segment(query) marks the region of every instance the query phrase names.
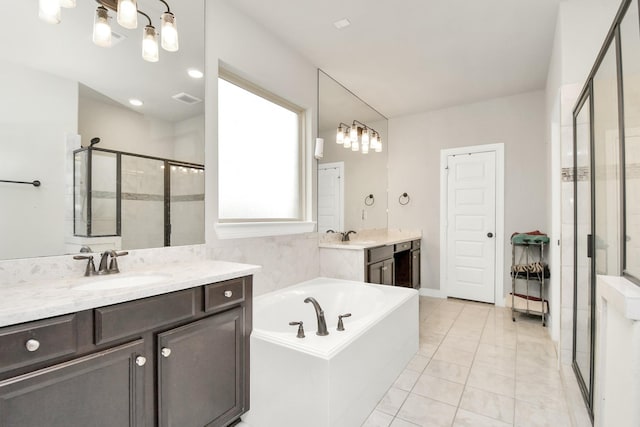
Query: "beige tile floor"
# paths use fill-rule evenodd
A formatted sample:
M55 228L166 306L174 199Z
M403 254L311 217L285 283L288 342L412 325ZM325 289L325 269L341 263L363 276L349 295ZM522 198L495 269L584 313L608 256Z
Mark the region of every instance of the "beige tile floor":
M420 297L420 347L418 353L399 376L362 427L469 426L514 426L523 427L546 426L561 427L574 425L576 408L570 407L565 396L566 386L557 367L556 349L548 335L548 330L541 326L539 317L517 316L514 324L509 310L479 303Z

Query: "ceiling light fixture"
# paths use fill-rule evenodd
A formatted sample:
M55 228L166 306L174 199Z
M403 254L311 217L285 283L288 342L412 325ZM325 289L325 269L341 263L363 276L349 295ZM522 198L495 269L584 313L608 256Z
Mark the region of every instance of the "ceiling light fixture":
M351 148L352 151L360 151L364 154L368 154L370 150L377 152L382 152L382 136L374 129L361 122L354 120L351 126L341 122L337 128L336 139L336 143L343 145L344 148Z
M204 74L203 72L198 69L194 68L191 68L187 70L188 75L192 78L196 79L200 79L203 78Z
M130 100L129 98L129 103L134 106L139 107L143 105L144 104L143 101L140 100L135 98L131 98Z

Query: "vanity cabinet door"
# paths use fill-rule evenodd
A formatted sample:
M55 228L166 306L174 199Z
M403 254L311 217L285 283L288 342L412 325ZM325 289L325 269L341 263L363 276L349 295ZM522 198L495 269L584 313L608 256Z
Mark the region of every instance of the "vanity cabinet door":
M411 251L411 274L412 276L411 281L413 289L419 289L420 287L421 276L420 271L420 262L421 264L420 255L420 249Z
M368 267L368 282L370 283L377 284L394 285L394 262L393 258L371 264Z
M188 427L206 427L224 426L243 412L248 404L249 389L245 387L245 377L248 373L248 353L246 354L244 307L240 306L158 335L158 361L159 425L165 427L173 426Z
M9 379L0 382L0 426L5 427L110 427L143 426L144 419L143 410L144 358L140 358L144 351L143 340L137 341Z

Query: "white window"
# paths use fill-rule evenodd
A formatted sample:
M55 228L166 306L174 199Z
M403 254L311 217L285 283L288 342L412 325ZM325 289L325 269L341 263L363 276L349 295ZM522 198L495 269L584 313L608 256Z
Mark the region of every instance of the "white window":
M303 161L304 110L221 69L218 81L218 151L219 225L226 223L280 223L305 221Z

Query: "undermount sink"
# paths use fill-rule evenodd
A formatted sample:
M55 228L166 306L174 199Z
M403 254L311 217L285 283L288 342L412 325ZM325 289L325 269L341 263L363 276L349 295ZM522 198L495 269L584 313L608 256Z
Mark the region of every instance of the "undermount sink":
M95 279L77 286L74 286L73 289L78 290L104 290L117 289L149 285L167 280L171 276L163 274L141 274L139 275L130 275L114 277L96 277Z

